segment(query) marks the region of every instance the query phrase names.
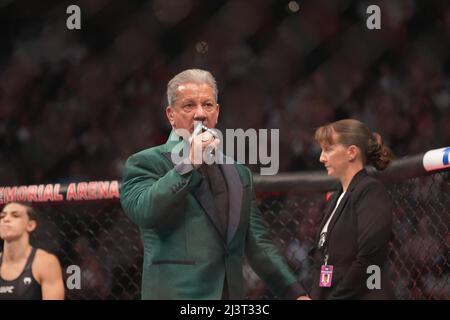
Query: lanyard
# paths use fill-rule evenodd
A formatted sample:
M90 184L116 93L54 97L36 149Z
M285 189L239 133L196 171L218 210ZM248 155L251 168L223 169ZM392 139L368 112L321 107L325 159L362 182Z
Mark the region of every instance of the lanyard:
M327 233L322 233L320 236L320 238L318 248L323 254L324 258L324 265L326 266L328 262L329 257L328 250L328 242L326 246L325 247L326 240L325 242L326 234Z
M326 255L325 253L324 260L324 265L327 266L329 257L328 252Z

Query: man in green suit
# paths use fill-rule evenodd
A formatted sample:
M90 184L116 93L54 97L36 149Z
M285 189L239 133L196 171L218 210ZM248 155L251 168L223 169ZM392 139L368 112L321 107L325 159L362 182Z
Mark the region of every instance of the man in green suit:
M165 111L173 130L166 144L147 149L132 155L125 164L121 192L121 201L124 211L140 228L144 244L144 256L142 286L142 299L244 299L243 261L245 255L254 270L265 282L274 294L281 298L306 298L306 293L270 239L255 201L252 175L249 169L239 164L206 164L204 156L209 148L216 147L219 142L210 131L194 133L194 123L202 123L211 129L216 126L219 113L216 82L212 75L205 70L191 69L179 73L168 83L167 92L169 105ZM182 158L179 151L188 145L189 154Z

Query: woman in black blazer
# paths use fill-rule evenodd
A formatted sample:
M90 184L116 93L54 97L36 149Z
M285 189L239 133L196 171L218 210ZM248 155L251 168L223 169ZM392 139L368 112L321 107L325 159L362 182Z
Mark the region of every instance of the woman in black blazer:
M376 179L368 175L363 167L369 163L379 170L386 169L393 157L391 150L384 145L379 134L371 132L365 124L353 119L346 119L329 124L317 129L315 139L323 149L319 160L325 165L329 176L339 179L342 187L331 198L323 220L319 226L314 248L310 253L314 261L312 290L310 295L312 299L394 299L388 273L388 246L392 225L392 202L384 186Z

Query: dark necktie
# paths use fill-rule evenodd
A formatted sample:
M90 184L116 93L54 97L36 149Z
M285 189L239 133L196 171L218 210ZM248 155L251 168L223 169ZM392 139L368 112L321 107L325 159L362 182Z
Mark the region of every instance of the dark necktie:
M229 206L228 191L226 181L220 168L216 163L212 165L204 165L200 168L203 175L207 180L212 194L215 206L216 212L222 225L221 226L224 235L226 236L227 232L228 220L228 214Z

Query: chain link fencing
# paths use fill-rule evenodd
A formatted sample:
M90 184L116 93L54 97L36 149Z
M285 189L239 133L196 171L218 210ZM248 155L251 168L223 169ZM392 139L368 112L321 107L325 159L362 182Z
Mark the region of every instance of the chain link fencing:
M450 299L450 188L450 171L405 180L388 186L389 193L394 202L393 227L389 249L390 270L393 288L397 299ZM275 194L265 193L258 196L258 205L270 227L274 240L282 251L301 282L308 286L311 282L310 273L312 262L307 253L313 245L317 228L321 220L326 204L326 194L307 195L289 193ZM250 268L246 268L247 290L249 299L274 298Z
M139 230L122 211L119 201L115 200L37 203L39 214L39 228L32 234L31 243L57 255L63 268L67 299L140 299L140 291L143 248ZM395 204L393 229L390 244L389 256L393 286L397 299L450 299L450 264L449 260L450 236L450 171L446 170L422 176L410 177L388 185L389 192ZM326 192L310 191L270 192L258 191L257 202L275 242L300 280L306 285L312 282L309 277L312 263L307 253L313 244L316 230L324 212L326 201ZM274 298L247 264L243 267L248 299L270 299ZM69 266L76 266L80 272L80 288L74 287L73 270ZM297 181L307 191L308 181ZM262 185L256 180L256 188Z

